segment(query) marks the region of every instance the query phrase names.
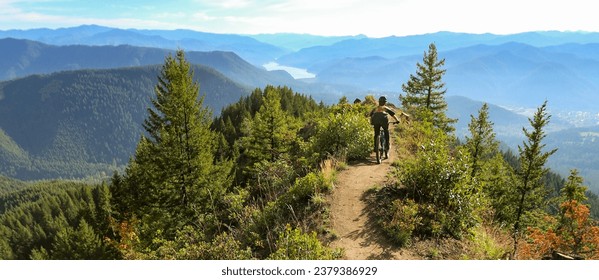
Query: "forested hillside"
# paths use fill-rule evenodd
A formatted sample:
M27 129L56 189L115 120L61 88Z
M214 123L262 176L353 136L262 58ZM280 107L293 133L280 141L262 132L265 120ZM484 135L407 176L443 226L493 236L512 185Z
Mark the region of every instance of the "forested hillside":
M141 123L146 116L160 67L153 66L104 70L85 70L60 72L48 75L36 75L25 78L0 83L0 173L21 179L58 178L79 178L89 176L107 176L127 163L143 130ZM200 92L204 96L206 106L217 112L223 107L248 94L250 90L233 82L211 68L200 66L194 66L195 78L202 81Z
M0 185L0 253L0 259L111 259L118 258L118 251L102 238L111 234L110 221L110 194L107 185L91 186L81 183L61 181L30 183L25 186L6 188Z

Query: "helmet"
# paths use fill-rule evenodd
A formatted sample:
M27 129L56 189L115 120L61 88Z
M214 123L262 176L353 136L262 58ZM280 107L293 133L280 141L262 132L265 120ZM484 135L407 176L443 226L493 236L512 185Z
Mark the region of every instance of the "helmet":
M386 103L387 101L387 100L386 96L381 96L379 99L379 103Z

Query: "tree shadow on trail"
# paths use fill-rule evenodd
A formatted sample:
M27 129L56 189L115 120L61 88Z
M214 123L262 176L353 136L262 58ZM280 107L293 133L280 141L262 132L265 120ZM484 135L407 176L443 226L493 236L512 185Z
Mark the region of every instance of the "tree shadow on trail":
M352 232L347 236L354 240L363 239L358 246L365 247L369 247L376 248L365 258L368 260L394 260L402 248L396 245L388 238L386 236L384 232L378 224L376 220L376 215L368 209L375 207L372 202L373 198L376 194L376 190L368 190L362 194L360 200L369 206L363 209L360 216L366 219L363 227Z
M361 159L349 160L348 163L349 166L374 166L383 164L387 162L391 163L390 159L386 159L382 160L380 164L377 163L374 155L370 157L365 159Z

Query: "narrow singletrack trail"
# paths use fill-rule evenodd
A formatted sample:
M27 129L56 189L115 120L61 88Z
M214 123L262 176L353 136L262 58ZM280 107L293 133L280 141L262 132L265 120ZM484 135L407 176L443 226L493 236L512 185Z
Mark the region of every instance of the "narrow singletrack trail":
M388 241L369 214L366 201L367 191L374 186L380 186L387 181L387 175L391 169L391 164L396 156L393 144L390 149L389 159L383 160L381 164L377 164L373 153L370 158L364 161L349 163L347 168L338 173L334 189L330 198L331 227L337 238L328 245L333 248L342 248L345 253L344 259L351 260L380 260L415 259L405 250L399 249Z

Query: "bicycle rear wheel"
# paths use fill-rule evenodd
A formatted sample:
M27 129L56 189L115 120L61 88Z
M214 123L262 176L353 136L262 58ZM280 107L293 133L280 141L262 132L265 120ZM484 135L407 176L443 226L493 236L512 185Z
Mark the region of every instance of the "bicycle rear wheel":
M383 137L382 138L380 132L375 141L375 151L377 164L380 164L381 162L382 155L381 150L381 140Z
M385 133L383 129L380 134L380 140L379 149L381 161L383 159L386 159L385 155L386 153L386 142Z

